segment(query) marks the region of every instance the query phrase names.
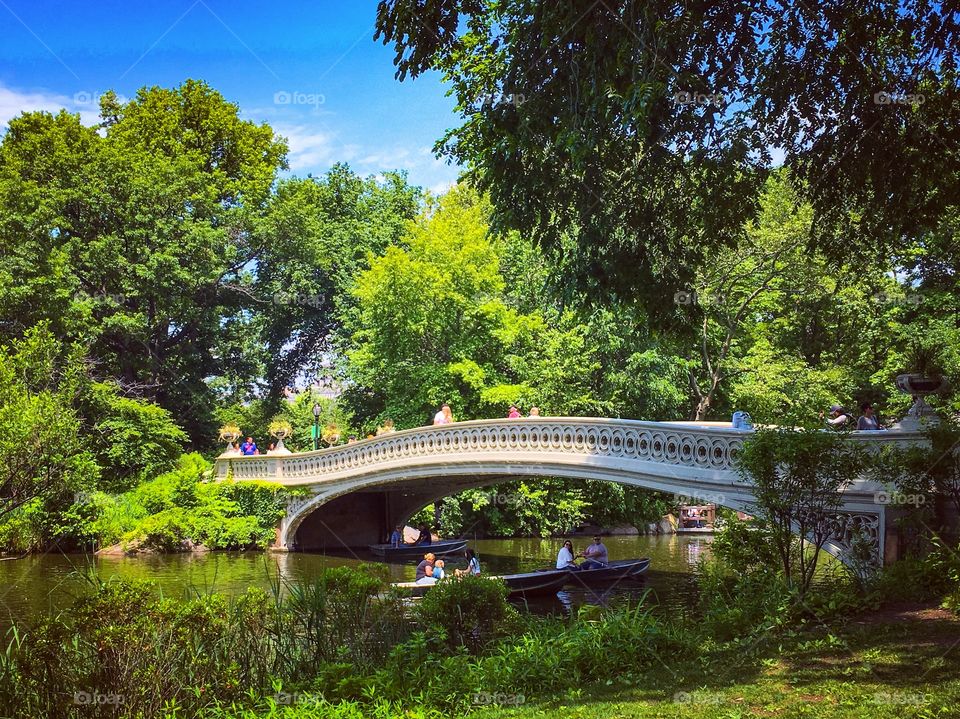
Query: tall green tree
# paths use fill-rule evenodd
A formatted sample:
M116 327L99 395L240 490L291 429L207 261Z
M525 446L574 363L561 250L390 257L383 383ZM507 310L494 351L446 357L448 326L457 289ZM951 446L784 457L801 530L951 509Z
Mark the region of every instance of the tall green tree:
M953 4L887 0L853 6L840 0L812 3L765 0L753 3L647 0L491 0L380 0L376 37L393 46L399 79L436 69L449 82L463 122L436 144L439 152L466 167L472 181L489 193L502 225L527 231L559 259L574 288L641 298L654 316L669 316L666 299L690 282L708 250L737 243L743 223L755 214L758 195L777 149L813 209L811 237L835 258L852 253L890 258L906 238L919 238L939 225L943 213L957 207L960 185L954 149L960 144L957 80L959 11Z
M442 198L435 210L414 223L404 241L405 247L392 246L370 262L370 268L359 275L352 293L358 307L347 319L350 342L346 350L350 375L357 386L353 395L368 405L367 415L384 414L403 426L426 423L440 404L448 400L458 417L487 417L492 410L481 396L486 392L502 390L504 385L513 384L505 371L506 356L520 335L531 332L533 320L510 310L501 299L505 284L499 272L499 260L488 234L489 204L467 187L457 187Z
M243 317L250 304L247 288L264 240L255 233L253 218L265 208L277 170L284 166L286 148L269 127L240 119L238 108L202 82L188 81L176 89L148 88L124 105L108 94L101 104L102 127L83 127L77 115L34 112L13 119L0 147L0 250L6 258L0 274L0 330L6 338L16 337L32 324L46 319L60 338L88 338L97 373L117 380L128 395L153 400L175 413L196 439L209 431L211 393L204 379L224 374L232 361L244 361L230 350L223 323Z
M854 254L842 263L830 261L825 253L810 249L805 245L813 219L813 207L801 201L794 179L784 170L768 177L761 198L758 218L745 225L742 238L735 246L713 251L691 287L675 296L677 314L695 330L695 339L688 340L686 360L692 398L691 418L727 417L732 409L745 409L763 422L804 424L831 403L891 402L895 359L902 346L902 324L907 321L914 289L895 275L892 263L866 261Z
M93 489L100 470L82 437L82 421L75 407L84 385L83 347L77 345L65 351L46 328L34 328L7 347L0 346L0 519L34 501L44 501L63 493Z
M356 275L367 266L368 257L381 254L389 246L399 244L409 222L420 212L422 199L420 189L410 185L403 173L386 173L383 181L357 176L347 165L338 164L321 178L290 179L280 182L257 229L265 245L258 258L253 290L257 303L254 307L257 340L264 351L265 381L268 394L275 398L300 375L319 372L332 349L331 341L352 301L350 293Z

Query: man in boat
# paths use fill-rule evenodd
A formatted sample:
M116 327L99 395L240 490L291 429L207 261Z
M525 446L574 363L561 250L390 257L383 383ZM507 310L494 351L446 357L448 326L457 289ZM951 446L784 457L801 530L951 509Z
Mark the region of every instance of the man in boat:
M434 553L427 553L421 562L417 565L415 579L415 583L419 585L433 584L437 581L433 578L434 563L436 560Z
M428 526L424 523L420 528L420 532L414 544L421 545L430 545L432 541L431 533Z
M580 569L596 569L606 567L608 563L608 552L599 535L593 537L593 544L588 545L586 549L577 555L584 558L586 560L580 565Z
M394 548L398 548L404 544L403 534L401 525L396 525L394 530L390 536L390 545Z

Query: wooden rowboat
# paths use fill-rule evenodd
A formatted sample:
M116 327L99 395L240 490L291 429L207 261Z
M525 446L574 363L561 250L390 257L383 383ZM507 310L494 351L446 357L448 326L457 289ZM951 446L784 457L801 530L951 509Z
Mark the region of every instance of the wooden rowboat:
M509 597L515 598L556 593L568 582L568 570L552 570L506 575L480 575L487 579L504 581L509 590ZM418 584L414 582L393 583L392 586L410 593L410 596L420 597L437 584ZM452 581L448 579L440 581Z
M406 544L395 547L390 544L377 544L369 545L369 550L373 553L386 559L411 559L415 558L420 559L427 553L432 553L437 556L444 555L464 550L468 540L442 540L427 544Z
M611 561L605 567L592 569L567 570L567 586L590 586L640 577L647 571L651 560L647 558ZM540 570L546 574L556 570Z

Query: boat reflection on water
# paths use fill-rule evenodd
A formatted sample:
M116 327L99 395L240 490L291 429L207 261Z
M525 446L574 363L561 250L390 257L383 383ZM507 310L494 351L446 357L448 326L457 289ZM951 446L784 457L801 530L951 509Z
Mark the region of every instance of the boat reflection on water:
M510 599L511 603L534 614L541 615L554 615L561 614L572 617L582 606L595 606L607 608L623 605L634 605L646 602L650 588L642 577L596 587L566 587L552 595L522 599Z
M696 566L701 559L705 556L705 552L708 548L708 542L703 540L690 541L686 546L687 558L688 563L692 566Z

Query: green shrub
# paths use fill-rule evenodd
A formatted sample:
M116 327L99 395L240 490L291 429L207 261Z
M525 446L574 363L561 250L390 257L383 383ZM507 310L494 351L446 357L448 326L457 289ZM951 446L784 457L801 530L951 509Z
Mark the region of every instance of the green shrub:
M97 586L92 593L79 599L69 613L48 617L31 627L12 629L6 651L0 654L0 716L100 716L101 707L73 702L76 693L97 691L123 696L123 716L159 716L164 706L179 706L187 716L218 702L232 702L244 697L248 687L267 687L274 667L272 641L267 629L272 606L263 593L255 590L231 601L222 596L208 596L189 601L162 599L151 584L113 581Z
M960 590L960 547L951 547L934 537L931 550L921 556L907 556L881 569L870 584L869 589L878 601L888 602L907 601L939 601Z
M731 572L747 572L759 569L776 569L780 564L780 558L771 539L769 530L760 520L744 521L734 518L727 520L719 531L715 533L710 545L711 553L721 560Z
M210 466L199 454L189 454L182 457L175 468L125 494L113 497L99 493L87 497L86 502L98 506L89 530L103 545L121 541L155 551L181 551L191 545L201 544L211 549L242 549L267 547L273 540L277 523L283 515L289 491L279 485L265 482L246 483L206 481Z
M188 439L186 433L176 424L168 411L152 403L122 396L116 384L112 382L91 383L81 402L83 412L90 422L89 432L98 439L90 445L97 461L102 469L101 489L114 492L127 490L150 477L167 470L175 463Z
M742 573L734 573L717 561L702 562L698 572L700 623L703 632L719 641L727 641L773 630L785 623L794 599L786 584L776 571L768 569Z
M451 651L463 647L473 653L477 653L495 639L508 633L515 626L516 610L505 601L508 594L507 587L501 582L482 577L466 576L442 581L429 590L418 605L417 617L421 625L439 633L439 637Z
M192 533L191 526L182 510L174 508L147 517L133 530L124 536L124 544L137 543L141 548L162 552L178 552L186 550Z
M238 511L242 514L256 517L261 527L268 528L273 528L285 514L286 498L290 495L290 491L275 483L263 482L242 482L226 481L215 485L220 496L236 504Z
M384 565L361 565L356 568L341 567L325 568L308 581L276 585L275 594L283 594L285 613L277 630L281 656L289 673L297 675L312 672L318 665L347 662L361 668L371 668L381 663L396 644L404 640L409 632L403 605L399 597L389 592L389 583Z

